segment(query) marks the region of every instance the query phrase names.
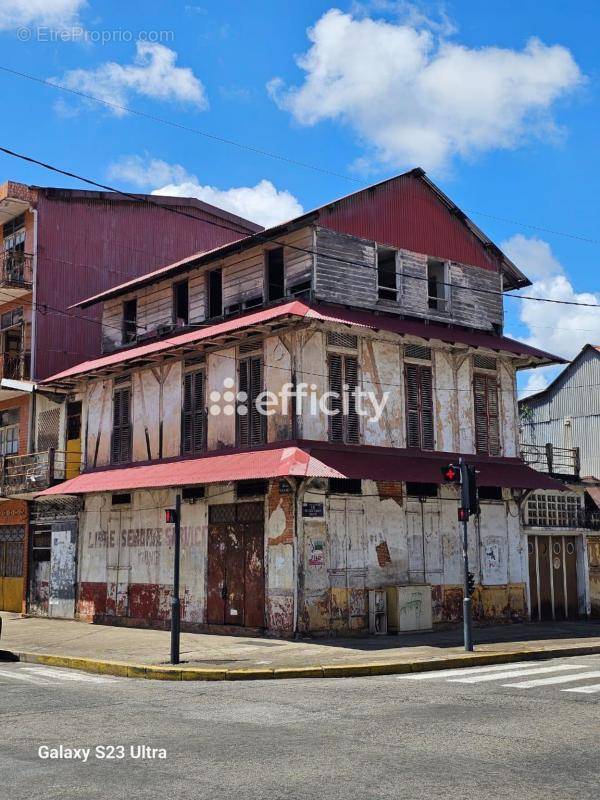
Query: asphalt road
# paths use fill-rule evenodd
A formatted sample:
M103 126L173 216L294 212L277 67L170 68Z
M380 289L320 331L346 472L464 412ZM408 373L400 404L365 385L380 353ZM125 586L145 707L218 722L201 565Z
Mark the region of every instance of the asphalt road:
M544 798L597 798L600 779L600 656L451 671L419 677L389 676L378 678L215 683L166 683L95 676L36 665L0 663L0 796L13 800L43 798L198 800L340 798L404 798ZM39 753L61 746L80 749L77 759L43 759ZM166 758L133 758L139 744L166 751ZM114 758L102 758L97 746L115 746Z

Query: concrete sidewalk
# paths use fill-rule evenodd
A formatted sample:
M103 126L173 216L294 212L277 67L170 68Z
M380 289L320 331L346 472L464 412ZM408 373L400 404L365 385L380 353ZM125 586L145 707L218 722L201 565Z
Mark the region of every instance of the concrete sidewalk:
M181 634L181 666L176 670L185 678L224 679L236 677L314 677L347 674L370 674L464 665L466 655L462 647L462 629L457 629L412 635L353 638L307 638L294 641L208 634ZM22 618L17 614L2 612L3 626L0 649L14 652L25 660L141 677L168 677L173 670L168 664L170 640L170 632L88 624L74 621ZM474 636L476 651L468 663L492 663L527 658L538 658L600 651L600 622L535 623L476 628ZM99 667L103 664L114 664L114 669Z

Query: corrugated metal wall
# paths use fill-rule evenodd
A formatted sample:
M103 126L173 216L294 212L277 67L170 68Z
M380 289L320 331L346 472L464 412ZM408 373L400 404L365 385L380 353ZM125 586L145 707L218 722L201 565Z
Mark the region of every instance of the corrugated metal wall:
M240 236L230 230L207 223L212 219L229 227L236 227L230 220L226 221L205 211L182 204L181 210L198 217L198 222L187 217L139 203L72 197L64 199L48 197L41 193L38 204L38 241L35 379L39 380L86 359L100 354L101 344L100 307L72 311L64 316L51 309L44 313L43 304L63 310L79 300L197 252L211 249L247 234L240 228Z
M324 208L319 213L319 224L329 228L376 241L380 243L443 259L480 267L498 272L500 267L499 262L466 227L457 216L452 215L436 195L418 178L408 173L373 189L353 195Z
M600 478L600 353L587 347L547 393L538 398L521 401L520 406L522 414L522 441L542 445L551 442L555 447L580 448L582 476L593 475Z

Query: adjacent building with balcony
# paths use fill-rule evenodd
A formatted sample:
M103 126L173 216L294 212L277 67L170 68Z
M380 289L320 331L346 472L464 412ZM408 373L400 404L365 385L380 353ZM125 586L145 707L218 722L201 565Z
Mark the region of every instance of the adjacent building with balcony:
M104 354L56 373L43 383L46 391L67 392L71 403L80 403L84 472L42 492L42 498L81 503L78 542L72 540L71 581L76 583L75 613L83 620L136 625L168 626L173 568L173 530L164 515L182 497L182 626L189 630L258 630L280 635L364 632L377 627L375 610L387 601L389 630L413 630L460 620L463 595L456 487L442 484L442 467L462 455L478 467L480 513L469 522L475 617L481 621L528 619L532 606L524 515L528 496L536 489L561 494L563 483L526 465L520 455L516 371L562 360L503 335L503 291L527 285L527 277L418 169L332 202L289 222L173 264L87 298L79 309L102 308ZM577 571L576 613L586 614L585 576ZM576 558L581 559L582 539L575 538Z
M55 504L30 502L38 490L78 474L81 464L81 404L68 401L65 392L46 391L39 385L48 375L101 353L102 327L99 311L74 312L68 308L85 294L101 291L194 252L208 250L259 230L258 226L194 199L160 197L161 208L155 205L159 198L123 198L115 194L33 186L10 181L0 185L0 610L21 610L26 600L26 571L41 564L43 573L50 555L49 537L52 521L60 511ZM47 605L47 579L39 579L41 605ZM185 215L172 213L168 209L185 210Z

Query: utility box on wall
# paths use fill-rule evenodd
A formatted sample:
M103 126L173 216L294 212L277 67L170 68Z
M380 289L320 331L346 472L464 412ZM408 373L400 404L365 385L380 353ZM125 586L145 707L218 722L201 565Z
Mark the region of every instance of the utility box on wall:
M371 634L384 635L388 633L387 608L387 598L386 590L369 590L369 631Z
M419 584L388 587L386 591L387 595L387 606L388 628L391 633L399 633L432 630L432 599L431 586L427 584Z

